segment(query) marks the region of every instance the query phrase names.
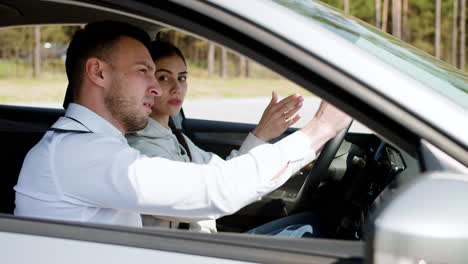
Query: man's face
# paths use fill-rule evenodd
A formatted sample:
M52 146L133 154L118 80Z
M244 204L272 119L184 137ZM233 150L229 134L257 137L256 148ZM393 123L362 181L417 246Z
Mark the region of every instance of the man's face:
M161 95L161 90L154 76L155 66L147 49L143 44L136 40L128 37L122 37L114 46L109 57L109 63L111 70L111 81L105 97L105 104L113 119L126 131L134 131L139 130L145 127L147 123L147 119L154 101L154 96Z

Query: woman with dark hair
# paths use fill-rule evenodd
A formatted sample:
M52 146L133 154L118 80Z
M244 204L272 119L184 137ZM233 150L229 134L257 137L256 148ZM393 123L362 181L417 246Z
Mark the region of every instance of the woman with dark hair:
M156 40L151 45L150 52L156 66L156 77L162 89L162 95L156 98L146 127L140 131L132 132L127 134L128 143L143 154L152 157L160 157L183 162L192 162L200 164L215 164L224 160L212 153L204 151L196 146L191 140L176 129L170 118L179 114L186 95L188 72L185 58L178 48L167 42ZM271 101L265 110L258 125L246 138L239 150L233 150L228 159L247 153L251 149L281 135L288 127L297 122L300 116L295 113L302 107L303 97L296 94L288 97L278 102L277 95L273 92ZM216 224L214 219L206 220L189 219L161 216L143 216L143 224L147 226L155 226L173 228L181 228L210 233L216 232Z

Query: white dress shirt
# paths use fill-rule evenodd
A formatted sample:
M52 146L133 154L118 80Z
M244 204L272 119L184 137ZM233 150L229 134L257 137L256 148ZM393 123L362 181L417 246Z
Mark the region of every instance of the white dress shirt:
M64 117L60 118L52 127L63 130L73 130L73 132L48 131L36 146L29 151L26 157L16 186L15 215L61 220L121 225L142 227L140 214L146 214L198 218L207 218L230 214L282 185L286 180L303 166L315 158L315 151L310 149L310 140L306 135L299 131L274 144L265 144L254 148L246 154L214 165L204 165L173 161L156 157L151 158L130 147L120 131L104 119L92 111L78 104L70 104ZM273 179L286 165L286 169L280 176ZM80 133L75 131L91 132Z
M208 164L216 167L219 162L225 162L220 157L213 153L205 151L196 146L190 139L183 134L181 135L184 137L191 155L190 159L185 148L178 140L176 136L170 128L165 127L155 120L149 117L148 122L145 128L138 131L130 132L125 135L130 146L138 150L143 154L149 157L160 157L176 161L187 162L192 162L198 164ZM178 228L179 222L185 222L189 224L189 230L200 232L211 233L217 232L216 223L215 219L207 220L205 219L201 220L195 219L152 215L142 215L143 226L173 228ZM238 150L232 150L231 154L225 160L229 160L240 155L246 154L249 150L255 147L266 143L250 132ZM186 175L186 177L191 177L191 175Z

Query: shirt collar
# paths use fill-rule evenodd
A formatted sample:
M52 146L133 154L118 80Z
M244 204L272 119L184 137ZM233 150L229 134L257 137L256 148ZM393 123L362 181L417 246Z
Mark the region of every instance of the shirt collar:
M104 134L117 137L122 140L126 143L127 142L125 138L119 130L109 122L97 114L93 111L84 106L74 103L70 103L65 113L65 117L68 117L72 119L76 122L78 122L93 133Z

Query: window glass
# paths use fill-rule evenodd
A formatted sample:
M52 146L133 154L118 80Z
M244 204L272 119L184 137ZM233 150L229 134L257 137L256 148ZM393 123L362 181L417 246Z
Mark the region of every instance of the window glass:
M281 99L295 93L303 95L306 103L300 112L303 117L296 125L298 125L308 117L311 118L320 100L308 91L277 75L253 61L249 61L250 66L254 72L247 77L237 77L234 75L223 78L215 74L203 76L193 76L195 72L193 65L190 65L189 71L191 75L188 81L188 91L187 98L184 104L184 113L187 118L192 118L225 121L248 123L258 123L264 110L271 100L272 91L275 91Z
M188 91L183 107L185 116L189 118L248 123L258 123L265 108L271 100L272 91L276 91L281 99L293 93L298 93L313 101L317 100L314 95L257 63L243 56L208 41L199 39L190 35L170 30L161 33L161 39L169 42L178 47L184 55L188 65L188 77L187 81Z
M38 26L16 27L4 28L0 29L0 104L51 107L62 107L62 103L67 85L67 80L65 72L65 66L66 50L73 34L80 26L57 26Z
M401 71L418 81L429 87L463 107L468 109L468 76L458 69L433 57L426 53L392 36L377 30L368 24L350 16L345 15L340 10L327 7L323 3L305 0L276 0L274 1L308 18L313 23L317 23L326 28L332 31L342 38L351 42L357 47Z
M192 36L171 30L162 33L160 38L177 46L184 55L188 65L188 77L187 81L188 91L183 106L185 117L189 118L222 121L248 123L254 124L258 123L264 110L271 100L272 91L276 91L280 99L295 93L301 94L305 99L303 108L299 112L301 119L292 127L301 127L312 118L318 107L321 100L308 91L255 62L232 51ZM356 122L353 126L353 131L369 131L364 126Z

